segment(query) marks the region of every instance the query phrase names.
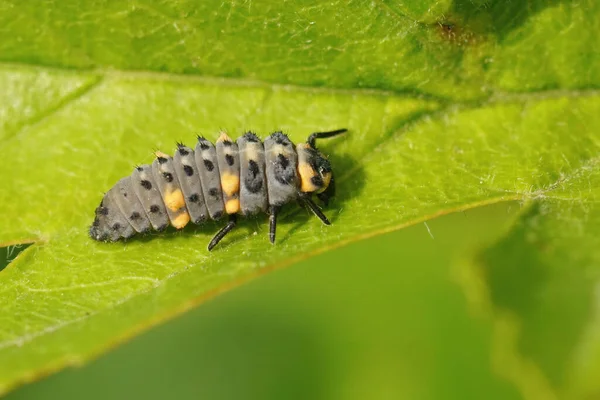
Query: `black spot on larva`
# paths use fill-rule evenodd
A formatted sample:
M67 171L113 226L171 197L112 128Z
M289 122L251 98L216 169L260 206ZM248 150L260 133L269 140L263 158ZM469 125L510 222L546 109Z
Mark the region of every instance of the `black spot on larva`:
M116 224L113 224L112 229L115 231L119 231L117 230L121 229L121 225L118 223L114 223Z
M161 208L157 205L151 205L150 210L151 213L159 213L160 209Z
M142 172L143 171L143 167L139 166L137 166L136 169L137 171Z
M186 156L190 153L189 152L183 145L179 144L178 145L178 151L181 156Z
M208 192L210 196L215 196L215 198L218 194L218 189L216 188L210 188Z
M212 161L204 159L203 162L205 167L209 172L213 170L214 169L214 165Z
M164 179L168 182L172 182L173 180L173 175L171 173L165 172L163 174Z
M245 179L244 184L247 190L251 193L258 193L262 189L263 185L263 177L259 174L260 170L258 164L253 160L249 160L248 167L248 173Z
M152 183L150 181L146 180L141 180L141 182L140 183L143 188L147 190L151 190L152 188Z
M127 193L125 191L123 194L124 197L127 197Z
M92 226L96 227L99 226L100 223L98 218L96 217L93 222Z
M289 159L287 158L282 154L278 154L277 158L278 164L282 167L280 168L286 169L289 165Z
M193 168L191 166L187 165L183 165L183 169L186 175L188 176L192 176L194 173Z
M318 187L322 187L324 183L322 178L321 177L321 176L316 175L311 178L311 183L316 186Z
M157 227L157 231L164 231L167 227L169 225L165 224L163 224Z
M110 210L106 207L103 207L101 206L96 209L96 213L99 215L108 215L109 211Z
M167 162L167 158L159 156L158 155L157 159L159 163L159 164L163 164Z
M288 158L281 154L278 154L277 161L274 166L274 175L276 180L280 183L284 185L288 185L294 180L295 174L294 168L290 166L290 162Z
M130 216L130 220L134 221L137 220L141 218L141 215L137 212L134 211Z
M260 140L258 136L252 132L248 132L242 137L248 142L254 142L252 143L260 142Z
M197 218L194 222L196 224L202 224L205 220L206 222L206 216L201 216Z
M227 140L223 140L222 143L224 146L229 147L233 144L231 141Z
M223 216L223 212L221 211L219 211L215 213L210 217L214 220L217 220L221 218Z
M196 192L188 197L188 201L194 203L198 202L199 200L199 196Z
M259 167L256 161L252 160L249 160L249 164L248 165L249 171L253 178L257 177L260 171Z
M229 166L233 166L234 162L234 157L232 155L228 154L226 154L225 157L226 161Z

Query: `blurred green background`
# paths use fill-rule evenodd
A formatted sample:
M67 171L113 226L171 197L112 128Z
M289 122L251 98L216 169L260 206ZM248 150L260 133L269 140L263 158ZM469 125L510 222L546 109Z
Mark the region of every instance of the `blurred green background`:
M248 284L219 296L200 307L150 331L81 368L70 368L36 383L22 387L5 397L9 400L51 398L71 399L190 398L233 399L516 399L520 397L516 388L493 372L493 324L468 303L468 279L461 278L465 272L460 260L493 240L504 231L520 207L518 203L502 203L443 217L331 251L262 277Z

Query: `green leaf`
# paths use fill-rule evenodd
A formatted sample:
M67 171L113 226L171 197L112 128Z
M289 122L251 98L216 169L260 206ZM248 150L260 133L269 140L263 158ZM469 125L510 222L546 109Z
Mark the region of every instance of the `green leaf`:
M599 6L596 2L523 4L499 2L433 2L426 8L419 2L299 2L293 6L264 1L226 5L221 2L117 3L93 7L81 2L58 3L46 8L32 3L0 3L0 33L13 39L0 42L0 81L5 89L0 97L0 144L4 158L0 166L0 244L35 242L0 274L0 391L65 365L80 363L150 326L249 279L323 251L458 210L509 200L543 200L555 196L570 204L593 198L589 179L598 159L600 118L600 58L593 29L598 23ZM171 152L176 140L191 143L198 132L214 140L219 127L235 135L249 128L265 134L279 127L301 142L311 131L349 127L349 135L322 144L323 150L330 155L339 183L337 200L326 211L334 225L326 228L305 212L291 209L281 220L276 247L267 242L264 217L246 221L210 255L204 247L218 227L214 224L116 244L93 243L86 235L101 194L138 164L151 162L153 148ZM582 254L593 248L576 241ZM559 365L569 357L552 359Z

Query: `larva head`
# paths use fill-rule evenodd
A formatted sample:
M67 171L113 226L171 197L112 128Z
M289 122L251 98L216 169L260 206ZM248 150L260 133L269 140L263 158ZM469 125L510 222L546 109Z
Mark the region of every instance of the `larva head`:
M317 189L313 191L322 202L327 205L330 199L335 196L335 183L331 166L329 162L325 156L317 150L316 141L322 139L331 138L347 132L347 128L337 129L338 130L312 133L307 140L307 146L313 153L311 160L311 164L316 174L312 179L316 180ZM301 175L301 182L305 183L305 177ZM299 153L299 163L300 161L300 151ZM309 178L307 173L306 178Z
M317 150L313 148L308 144L297 144L298 164L298 175L300 179L300 188L301 192L311 194L316 194L320 200L327 204L330 198L334 196L335 192L335 188L332 169L329 160L321 153Z

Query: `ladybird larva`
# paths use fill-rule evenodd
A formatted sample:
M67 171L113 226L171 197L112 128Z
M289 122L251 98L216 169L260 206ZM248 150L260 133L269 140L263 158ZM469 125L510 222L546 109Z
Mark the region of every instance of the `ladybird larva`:
M306 142L295 145L283 132L274 132L262 142L255 133L247 132L236 141L232 141L224 132L214 144L199 135L195 150L180 143L173 157L157 151L153 164L137 166L130 176L121 179L106 193L95 211L95 218L89 230L90 237L99 241L115 241L153 230L160 231L170 225L180 230L189 223L201 224L208 219L218 220L227 214L229 222L214 235L207 248L211 250L236 226L238 214L246 216L264 212L269 214L270 227L269 236L271 243L275 242L277 215L282 206L295 200L307 207L326 225L331 224L311 197L315 195L326 205L335 194L335 184L330 161L316 148L316 140L335 136L344 133L347 129L310 134Z

